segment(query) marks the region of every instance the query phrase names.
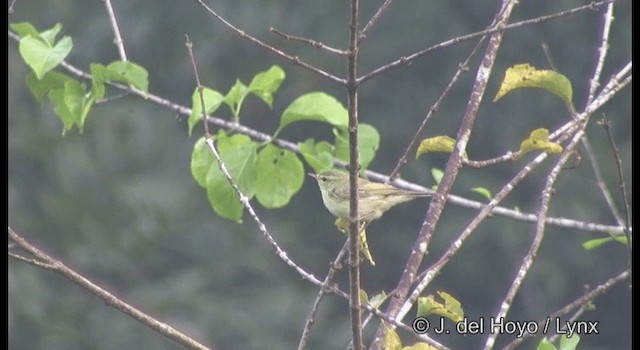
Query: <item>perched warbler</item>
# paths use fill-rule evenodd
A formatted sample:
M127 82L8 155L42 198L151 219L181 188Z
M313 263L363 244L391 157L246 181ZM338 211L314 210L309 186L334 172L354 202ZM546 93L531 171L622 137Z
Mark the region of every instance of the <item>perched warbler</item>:
M379 218L388 210L395 205L420 197L431 196L427 193L414 192L401 189L385 184L373 182L362 178L358 178L358 219L365 226L372 221ZM321 193L325 207L335 216L348 222L350 210L349 177L348 173L336 170L331 170L320 174L308 174L317 180Z

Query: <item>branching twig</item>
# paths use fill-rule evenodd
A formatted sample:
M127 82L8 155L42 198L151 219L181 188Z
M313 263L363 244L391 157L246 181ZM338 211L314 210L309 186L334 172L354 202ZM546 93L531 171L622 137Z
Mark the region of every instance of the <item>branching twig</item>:
M621 282L629 278L632 270L627 270L616 276L611 278L597 287L581 296L557 311L548 316L546 319L537 322L537 323L541 329L545 323L549 320L555 319L566 315L579 308L578 312L575 314L579 314L585 307L599 296L603 294L612 287ZM527 332L525 332L522 337L517 338L503 348L506 350L512 350L517 348L524 340L533 335Z
M311 282L319 286L325 286L314 275L306 271L289 258L287 253L281 248L267 229L266 226L258 216L250 202L248 197L244 195L233 178L230 174L219 153L210 134L208 134L208 129L206 129L205 142L211 151L217 163L219 168L235 192L244 208L245 208L256 224L258 229L275 251L277 256L286 264L295 270L302 278ZM206 119L206 111L204 97L198 75L198 70L193 55L191 42L187 40L187 46L193 64L194 74L198 81L198 88L200 92L200 102L202 106L203 119Z
M468 64L484 40L483 37L472 50L463 63L459 64L458 68L452 79L433 105L429 109L420 125L418 127L407 147L389 176L390 180L395 179L399 174L402 167L407 163L409 154L414 148L418 140L418 137L425 127L427 123L437 111L442 103L462 74L463 73L468 71Z
M435 231L435 226L443 211L447 196L451 189L461 166L480 103L484 94L491 71L505 30L499 30L491 35L481 63L477 71L475 80L465 113L456 137L456 144L446 166L443 177L438 187L437 194L433 197L417 238L412 247L411 252L397 286L396 292L391 298L386 312L395 317L401 309L404 300L415 280L416 273L427 250L428 245ZM500 12L496 17L494 22L496 28L504 28L508 22L511 12L517 1L513 0L504 0ZM374 349L380 349L382 345L382 328L378 327L374 341Z
M607 8L603 16L604 18L604 22L602 28L602 35L600 44L598 50L598 57L596 61L596 66L593 74L590 80L588 96L586 105L590 104L593 100L597 89L600 85L600 79L606 56L609 50L609 39L610 29L614 18L613 15L613 1L607 5Z
M620 150L616 145L611 132L611 122L605 118L603 118L597 123L604 128L614 156L615 164L618 176L618 184L623 201L625 234L627 239L627 245L629 249L629 263L631 264L632 243L630 231L631 225L630 212L630 208L622 166L622 162L620 156Z
M272 134L267 134L245 126L224 119L211 116L207 116L207 122L234 132L241 133L261 141L271 140L274 144L299 154L298 144L282 139L272 139ZM620 226L596 224L562 217L551 217L546 219L548 224L566 228L573 228L581 231L596 232L605 232L624 233L624 228ZM131 87L131 93L182 115L189 116L192 112L190 108L176 103L152 93L147 93ZM399 179L391 181L388 176L367 169L366 176L379 182L389 182L398 187L416 191L429 192L428 188ZM613 93L598 97L598 106L589 109L594 111L614 96L616 92L623 88L629 83L629 79L625 79L620 82L617 77L625 77L631 69L631 62L612 78L617 84L610 84L618 87ZM522 221L534 222L538 219L535 214L522 212L504 207L495 207L492 214L500 215ZM486 203L470 200L456 195L448 194L447 201L452 204L477 210L481 209ZM91 80L90 74L65 61L60 65L70 73L80 78ZM128 91L130 87L117 83L108 83L112 86L123 91ZM9 30L8 36L16 41L20 38ZM557 132L565 132L568 127L573 125L574 121L561 128ZM345 166L337 160L336 165ZM554 132L550 137L556 137Z
M257 45L282 58L296 65L300 66L325 78L343 85L347 83L345 80L322 70L314 66L302 61L296 56L291 56L280 50L270 45L265 43L251 35L250 35L236 27L226 20L201 0L196 0L205 10L241 37L248 40Z
M323 282L323 286L318 293L315 299L308 317L305 322L304 328L297 349L302 350L304 349L312 327L315 321L315 317L320 303L323 298L327 293L333 280L335 274L342 266L341 264L344 257L348 250L348 242L346 242L330 266L329 270Z
M549 20L573 14L580 11L595 9L605 4L614 2L616 0L605 0L607 1L595 2L569 10L563 11L558 13L540 17L533 19L514 23L500 28L494 27L478 32L454 38L427 48L409 55L403 56L396 60L373 70L359 78L357 82L361 83L368 80L389 70L408 64L412 61L428 53L478 37L494 33L500 30L509 30L527 25L540 23Z
M380 6L376 12L360 32L358 40L361 41L365 39L367 34L367 33L380 18L381 16L388 8L394 0L385 0L385 2Z
M523 259L522 263L505 297L501 303L499 311L495 314L494 319L504 318L510 309L514 299L531 267L544 238L546 224L545 220L548 212L554 185L565 164L570 158L580 139L584 134L584 130L579 130L573 137L548 175L542 194L538 212L539 220L536 224L535 235L528 252ZM484 349L492 349L499 333L494 330L489 330Z
M9 239L13 241L22 249L36 258L30 259L15 253L9 252L10 256L39 267L47 269L61 274L69 280L102 299L105 303L126 314L153 330L182 345L190 349L209 349L206 346L201 344L194 339L180 332L169 325L158 320L148 315L97 285L64 264L59 260L53 258L34 246L18 234L9 226L8 231Z

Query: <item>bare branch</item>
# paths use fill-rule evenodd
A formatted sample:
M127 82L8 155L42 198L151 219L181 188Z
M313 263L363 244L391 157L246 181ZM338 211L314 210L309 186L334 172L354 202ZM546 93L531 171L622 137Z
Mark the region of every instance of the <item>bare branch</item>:
M435 226L444 208L447 196L450 192L461 165L481 100L484 94L490 74L498 52L504 32L504 30L499 30L491 35L481 63L478 69L470 98L464 116L457 134L454 150L449 159L437 192L432 199L418 236L412 247L411 252L397 286L396 292L391 298L386 312L395 317L401 309L404 301L414 280L418 270L435 230ZM517 0L503 0L501 11L495 17L495 28L504 28L508 22L512 9L516 6ZM382 345L382 328L378 327L374 341L374 349L380 349Z
M538 325L542 326L544 324L549 320L558 318L566 315L579 307L579 311L575 314L579 314L585 307L599 296L603 294L612 287L629 278L631 274L631 270L627 270L612 278L611 278L594 289L586 293L577 299L550 315L544 320L538 321ZM517 348L524 340L533 335L525 331L523 337L517 338L506 346L503 348L506 350L512 350Z
M123 40L121 36L116 16L111 3L111 0L103 0L105 4L108 14L112 29L114 33L114 43L118 49L119 56L122 61L127 61L127 56L124 47Z
M535 235L528 252L523 259L522 263L505 297L501 303L499 311L495 314L494 319L504 318L510 309L517 293L531 267L544 238L546 223L546 217L548 212L554 185L559 174L568 160L584 134L584 130L580 130L575 134L550 172L542 192L538 213L539 220L536 224ZM494 330L490 330L484 349L492 349L499 332L494 332Z
M342 268L342 261L348 250L349 244L347 240L331 265L329 270L323 282L323 286L318 293L315 299L308 317L307 317L297 349L300 350L304 349L310 333L311 328L315 322L315 318L320 302L327 293L333 280L335 273Z
M53 258L34 246L21 236L14 231L11 227L8 227L8 232L9 238L21 248L35 257L31 262L25 258L19 258L21 260L46 269L59 273L71 281L103 300L107 304L124 313L155 331L185 347L192 349L197 349L201 350L209 348L201 344L194 339L180 332L169 325L158 320L148 315L117 297L68 267L59 260ZM18 258L14 253L8 255Z
M385 0L385 2L380 6L376 12L369 21L364 27L359 35L359 41L361 41L365 38L366 38L367 33L380 18L381 16L388 8L394 0Z
M265 43L233 25L208 6L201 0L196 1L209 13L241 37L248 40L253 43L286 60L293 64L300 66L325 78L343 85L347 83L345 80L322 70L314 66L302 61L296 56L291 56L280 50L270 45Z
M528 25L535 24L561 17L570 15L580 11L595 9L608 3L614 2L616 0L606 0L608 1L595 2L569 10L553 14L519 22L508 25L502 28L492 27L482 31L454 38L427 48L406 56L402 56L396 60L371 71L358 79L358 83L362 83L389 70L409 64L412 61L431 52L469 40L478 37L494 33L500 30L509 30Z
M390 180L392 180L399 175L401 168L407 163L409 154L415 147L420 134L426 126L427 122L434 116L442 103L462 74L468 71L468 64L484 40L483 37L472 50L463 63L459 64L458 68L452 79L433 105L429 109L420 125L418 127L407 147L389 176Z
M344 56L349 55L347 51L336 49L328 46L320 42L310 39L298 36L290 35L272 27L272 28L268 29L273 33L278 35L290 41L298 41L306 43L315 48L326 50L328 52Z

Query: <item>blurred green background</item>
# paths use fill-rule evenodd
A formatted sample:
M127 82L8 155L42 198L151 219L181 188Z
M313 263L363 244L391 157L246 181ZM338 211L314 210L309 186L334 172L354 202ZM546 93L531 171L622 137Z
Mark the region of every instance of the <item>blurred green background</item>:
M65 136L50 103L39 106L24 84L27 68L20 58L15 40L8 41L8 224L40 247L130 303L217 349L295 349L317 289L279 261L248 215L241 225L217 217L189 173L190 150L202 131L200 126L188 137L186 117L131 95L94 107L82 135L74 131ZM257 73L277 63L288 73L271 110L254 97L246 100L241 123L269 134L277 128L279 115L293 99L306 92L323 90L347 104L344 88L279 59L239 37L208 15L195 1L140 1L112 0L129 58L150 71L150 92L188 107L195 82L185 46L185 34L192 40L203 84L225 93L237 78L246 83ZM515 149L532 129L543 127L553 130L569 120L561 100L541 90L517 91L492 104L505 68L522 62L549 68L540 43L547 42L557 69L572 81L576 108L582 110L599 43L602 11L584 11L574 15L510 31L506 34L467 150L472 159L485 159ZM60 276L11 259L8 268L8 328L10 349L169 349L180 347L118 312ZM471 40L430 54L363 84L360 96L360 120L378 127L382 138L379 152L370 169L388 174L426 113L477 41ZM579 244L603 234L550 226L535 262L508 316L513 320L540 320L581 295L586 290L627 269L627 249L615 244L587 252ZM495 216L483 223L426 291L445 290L459 298L471 320L495 314L532 240L533 225ZM207 2L225 18L254 36L339 76L346 73L346 59L269 34L270 27L342 49L347 44L347 1L233 1ZM397 1L370 32L360 51L360 73L365 73L400 57L451 38L482 30L491 23L497 1ZM313 181L309 181L284 209L270 210L255 206L272 234L293 260L321 279L343 243ZM108 63L119 58L103 1L58 0L49 2L18 0L8 22L30 21L39 31L63 23L62 34L72 36L75 47L66 61L86 71L91 62ZM395 287L427 207L427 201L416 201L395 208L369 228L369 243L378 266L362 268L363 287L371 294ZM588 159L580 167L560 174L550 215L606 224L616 224L600 194ZM597 114L586 129L616 203L621 203L614 164L604 131L593 122L604 114L612 121L629 192L631 188L631 92L628 87ZM583 336L584 349L624 349L631 345L631 290L623 282L595 301L596 308L579 319L599 321L600 335ZM348 303L331 295L321 305L308 349L342 349L350 338ZM480 56L475 56L470 69L448 97L422 137L456 133L466 105ZM618 1L603 76L605 80L631 58L631 1ZM523 165L523 161L481 169L462 169L453 192L479 201L483 199L468 189L481 185L495 192ZM435 262L476 211L447 205L424 266ZM550 165L549 160L508 197L503 205L533 212ZM585 1L523 1L514 11L512 23L589 3ZM404 179L431 187L431 168L444 168L447 155L428 155L409 163L402 172ZM329 126L309 122L288 127L280 137L296 142L310 138L333 140ZM439 340L453 348L479 348L486 336L448 336ZM362 26L383 1L362 1ZM346 269L336 278L346 290ZM227 119L231 113L222 107L216 115ZM364 333L369 339L375 327L369 326ZM498 348L512 338L498 338Z

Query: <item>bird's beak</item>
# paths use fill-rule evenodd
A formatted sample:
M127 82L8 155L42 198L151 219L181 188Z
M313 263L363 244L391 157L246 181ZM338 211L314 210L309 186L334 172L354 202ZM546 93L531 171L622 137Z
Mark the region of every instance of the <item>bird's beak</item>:
M316 174L310 173L308 173L309 176L315 179L317 179L317 178Z

